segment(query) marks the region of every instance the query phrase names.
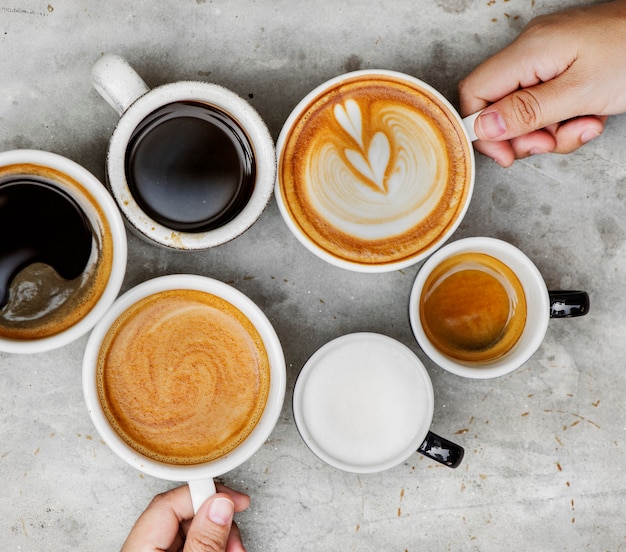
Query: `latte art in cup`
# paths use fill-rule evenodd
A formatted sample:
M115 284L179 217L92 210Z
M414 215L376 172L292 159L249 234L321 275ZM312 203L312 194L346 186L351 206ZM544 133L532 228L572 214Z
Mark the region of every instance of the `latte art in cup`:
M279 158L277 196L283 216L311 247L323 255L347 264L376 267L416 262L436 243L444 239L456 228L468 204L473 182L473 158L470 144L460 120L438 95L424 86L390 72L356 72L313 95L286 124L278 141Z

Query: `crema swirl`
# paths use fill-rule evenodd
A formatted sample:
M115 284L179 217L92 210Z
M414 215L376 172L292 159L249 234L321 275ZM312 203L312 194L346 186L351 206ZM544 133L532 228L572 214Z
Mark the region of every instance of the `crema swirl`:
M254 326L241 311L225 300L208 293L192 290L171 290L154 294L138 302L125 312L109 330L100 351L97 374L98 393L103 410L110 424L127 444L145 456L168 464L184 465L204 463L223 456L238 446L254 429L263 413L269 391L270 370L268 357L261 337Z

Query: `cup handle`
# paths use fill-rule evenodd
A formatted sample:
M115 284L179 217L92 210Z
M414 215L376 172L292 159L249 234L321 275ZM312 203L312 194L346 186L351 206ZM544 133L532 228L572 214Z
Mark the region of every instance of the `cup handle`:
M474 129L474 124L477 117L481 114L483 110L474 113L462 119L462 122L465 128L469 138L472 143L478 139Z
M142 79L129 64L125 59L118 55L106 54L96 61L91 70L91 76L92 84L97 91L120 116L140 97L150 90Z
M561 318L582 316L587 314L589 310L589 297L586 291L572 290L549 290L550 306L550 318Z
M460 464L464 456L464 449L458 445L429 431L424 441L418 449L418 452L431 459L451 468L457 468Z
M196 513L201 505L211 496L216 493L216 488L213 479L203 479L199 480L193 480L188 482L189 489L191 495L194 513Z

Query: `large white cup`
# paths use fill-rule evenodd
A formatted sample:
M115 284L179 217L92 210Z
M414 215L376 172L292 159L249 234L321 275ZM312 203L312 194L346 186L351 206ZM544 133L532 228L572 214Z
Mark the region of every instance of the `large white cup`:
M271 196L275 177L275 149L273 140L264 122L256 111L249 103L233 92L217 84L192 81L182 81L163 85L150 89L124 58L108 54L101 57L92 68L92 83L96 89L121 117L119 122L110 140L106 162L107 179L114 197L130 228L146 240L169 248L185 250L204 249L222 244L242 234L257 220L265 208ZM216 110L226 118L229 128L238 128L243 134L251 149L254 178L251 194L242 210L231 219L217 227L204 231L175 230L158 222L143 209L131 191L126 166L127 150L134 132L144 120L159 109L178 102L193 103ZM209 191L201 196L210 202ZM161 185L167 175L162 175Z
M296 238L312 253L335 266L359 272L382 272L400 269L419 262L447 241L462 221L472 197L475 173L475 162L472 141L476 139L473 127L476 114L464 119L441 93L428 84L410 75L384 69L371 69L351 72L334 77L315 88L298 103L286 120L277 141L277 179L275 195L283 219Z
M76 204L87 220L92 232L92 252L83 277L95 276L96 301L89 300L91 306L77 321L55 333L38 337L0 337L0 351L15 353L36 353L51 350L68 344L88 332L106 312L118 295L125 273L127 257L127 242L124 224L116 205L103 184L92 174L74 161L54 153L37 150L16 150L0 153L0 185L11 186L13 181L24 181L37 182L56 190ZM10 228L1 238L8 246L9 256L14 255L14 260L22 260L22 266L8 259L8 264L21 269L28 264L40 261L31 250L24 255L24 250L19 251L20 247L30 247L34 244L18 245L23 232L32 233L32 229ZM49 306L40 313L36 311L29 314L33 322L38 324L50 314L54 317L63 309L68 297L79 307L84 303L81 295L83 288L82 283L77 291L58 293L56 298L51 296ZM46 288L38 279L24 282L26 287L18 293L21 303L34 303L40 300L40 291ZM51 226L47 231L46 239L58 229L59 225L54 212L47 212L46 218ZM19 224L32 224L27 215ZM63 241L60 246L67 249L67 242ZM4 273L4 278L16 276ZM53 326L64 327L55 321ZM60 318L71 318L60 314Z
M270 435L279 417L283 403L286 384L286 371L283 351L273 327L260 308L241 292L224 283L205 277L193 275L168 275L147 281L131 289L119 298L94 329L87 344L83 362L83 388L85 401L92 420L100 436L115 453L129 464L145 474L172 481L185 481L189 483L195 511L211 495L215 493L213 478L231 471L243 463L259 449ZM264 411L255 428L234 450L214 460L194 465L177 465L156 461L138 452L126 443L111 426L104 412L99 399L96 376L99 352L103 341L108 331L122 313L141 299L162 291L179 289L199 290L222 298L241 311L255 327L261 337L267 353L270 367L270 387Z

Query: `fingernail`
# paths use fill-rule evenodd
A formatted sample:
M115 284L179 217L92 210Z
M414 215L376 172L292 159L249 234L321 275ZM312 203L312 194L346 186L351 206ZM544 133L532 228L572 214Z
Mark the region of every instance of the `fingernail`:
M210 520L218 525L224 526L229 524L232 520L234 512L234 506L233 502L226 498L220 498L222 497L214 499L208 506L207 511L207 516Z
M537 147L530 149L530 155L538 155L547 153L547 150L542 148Z
M483 137L487 139L495 139L500 137L506 133L506 125L504 120L500 114L496 111L491 111L489 112L483 112L478 118L478 123Z
M583 144L588 142L596 138L601 134L596 131L592 130L585 130L581 136L581 141Z

